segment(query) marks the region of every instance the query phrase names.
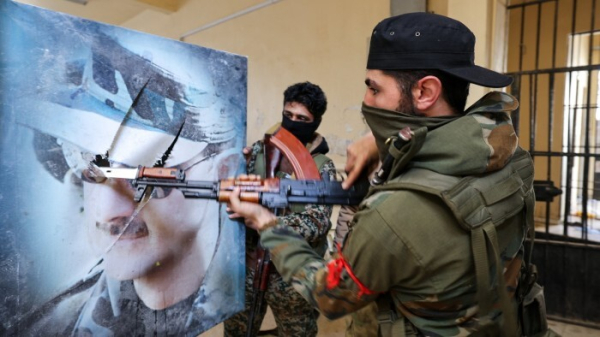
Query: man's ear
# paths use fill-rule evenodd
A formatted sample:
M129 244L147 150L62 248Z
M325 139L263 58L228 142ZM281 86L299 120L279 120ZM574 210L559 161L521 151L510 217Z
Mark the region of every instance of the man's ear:
M441 81L437 77L429 75L422 78L416 84L412 89L414 104L416 110L421 112L425 112L431 109L436 106L441 95L442 91L442 85Z

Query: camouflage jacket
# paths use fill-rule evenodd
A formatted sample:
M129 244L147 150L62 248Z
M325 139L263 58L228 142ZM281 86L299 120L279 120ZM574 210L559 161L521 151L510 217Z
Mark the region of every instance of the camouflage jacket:
M295 232L302 236L304 240L322 256L324 255L327 243L327 235L331 227L332 206L308 204L286 210L283 215L279 217L279 221ZM264 175L264 172L257 172L257 168L256 161L259 154L263 152L264 143L260 140L251 145L251 152L247 160L247 172L250 174L257 174ZM256 258L254 253L258 242L258 234L254 231L248 229L246 237L247 265L253 267L255 264ZM328 150L328 146L324 138L317 133L315 139L306 145L312 155L320 154L324 155ZM335 179L335 167L332 160L327 157L319 169L321 176L328 175L332 181ZM281 177L292 174L285 169L276 173Z
M476 280L469 233L460 227L453 213L438 197L412 190L378 192L364 201L355 217L341 254L331 261L325 261L314 253L296 234L284 226L278 226L265 230L261 235L261 241L271 252L274 263L286 281L291 282L298 291L327 317L333 319L357 310L384 293L390 293L396 310L406 319L406 335L459 336L478 330L479 324ZM517 146L517 139L508 114L517 107L517 101L508 94L492 93L487 95L466 111L465 115L427 133L424 143L416 154L403 163L403 172L410 172L413 168L426 169L451 177L482 176L503 167L510 161ZM517 222L506 222L510 225L498 227L498 241L502 259L508 267L506 273L518 273L520 266L519 256L524 236L524 227ZM497 310L485 319L500 320L500 314Z

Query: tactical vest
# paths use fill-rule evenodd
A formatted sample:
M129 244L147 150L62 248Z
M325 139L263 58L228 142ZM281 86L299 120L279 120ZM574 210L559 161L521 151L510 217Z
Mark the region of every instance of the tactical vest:
M496 227L508 221L519 221L524 227L524 232L529 236L533 236L533 214L535 199L533 188L533 164L529 153L519 147L509 163L501 170L480 176L454 177L441 174L425 169L413 168L388 181L384 185L373 187L369 194L392 190L413 190L427 193L439 197L452 212L462 229L470 233L477 283L477 296L479 304L478 317L483 318L491 312L493 298L498 298L504 319L505 331L516 331L518 326L516 319L517 315L506 290L503 274L503 266L498 245ZM378 301L381 336L405 336L404 319L396 316L388 295ZM489 270L494 264L496 284L492 284ZM494 324L490 321L490 326Z

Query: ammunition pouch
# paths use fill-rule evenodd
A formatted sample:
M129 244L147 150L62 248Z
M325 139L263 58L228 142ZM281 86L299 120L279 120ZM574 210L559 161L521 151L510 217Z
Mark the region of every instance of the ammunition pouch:
M543 287L536 283L534 283L530 290L526 295L520 307L521 327L523 336L545 336L548 329L546 314L545 297L544 299Z

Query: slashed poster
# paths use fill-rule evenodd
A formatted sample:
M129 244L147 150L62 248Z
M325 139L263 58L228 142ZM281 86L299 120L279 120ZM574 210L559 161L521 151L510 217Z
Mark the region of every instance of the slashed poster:
M190 180L215 180L240 174L244 166L241 152L246 136L247 61L244 57L99 23L8 1L0 1L0 166L0 225L3 241L0 251L2 300L0 304L1 335L196 335L214 326L243 308L244 253L243 226L228 219L224 206L212 200L186 199L178 189L157 188L142 202L133 202L133 188L128 180L110 179L100 183L90 178L90 162L115 167L161 166L181 168Z

